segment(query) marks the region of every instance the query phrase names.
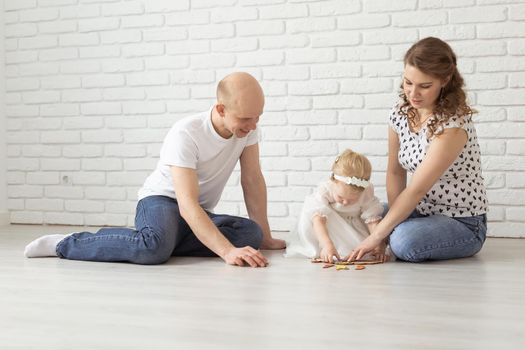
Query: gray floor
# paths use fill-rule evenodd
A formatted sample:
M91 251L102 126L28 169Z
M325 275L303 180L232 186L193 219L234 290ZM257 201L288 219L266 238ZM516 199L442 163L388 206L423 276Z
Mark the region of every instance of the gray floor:
M453 261L415 264L397 262L371 266L364 270L335 271L307 261L282 258L282 252L267 252L271 262L269 268L255 269L227 266L219 258L174 258L167 264L156 266L142 266L120 263L98 263L62 260L57 258L27 259L21 255L25 244L42 234L70 232L70 227L14 226L0 227L0 349L180 349L184 346L189 349L286 349L525 349L525 239L490 239L477 257Z

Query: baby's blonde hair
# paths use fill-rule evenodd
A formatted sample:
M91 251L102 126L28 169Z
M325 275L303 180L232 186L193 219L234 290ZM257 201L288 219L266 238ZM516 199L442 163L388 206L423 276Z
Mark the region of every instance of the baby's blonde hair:
M372 168L370 161L363 155L359 153L355 152L350 149L345 149L336 159L332 166L332 173L337 175L349 177L354 177L365 180L370 180ZM365 189L363 187L352 185L347 185L356 191L362 191ZM336 181L332 174L331 179L332 181Z

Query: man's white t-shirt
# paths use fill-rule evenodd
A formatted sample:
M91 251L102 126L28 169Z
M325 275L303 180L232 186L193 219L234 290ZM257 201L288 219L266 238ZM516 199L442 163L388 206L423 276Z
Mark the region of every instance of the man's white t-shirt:
M195 169L197 173L199 185L199 205L210 212L217 204L225 186L235 167L245 147L258 143L259 129L252 130L246 137L239 138L234 135L230 139L225 139L216 132L211 121L211 110L185 118L174 124L163 141L160 153L160 158L154 171L146 180L143 186L138 193L139 200L152 195L162 195L176 199L170 167L174 166Z

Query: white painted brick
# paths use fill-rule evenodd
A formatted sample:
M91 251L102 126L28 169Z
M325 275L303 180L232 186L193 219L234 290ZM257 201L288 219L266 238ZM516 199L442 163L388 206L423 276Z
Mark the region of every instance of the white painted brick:
M166 24L169 26L186 26L193 25L206 24L210 22L210 15L209 11L205 11L197 10L192 9L191 12L186 12L184 16L182 16L178 13L172 14L166 14L165 19L166 17Z
M395 27L414 27L418 28L422 27L431 26L446 25L447 21L448 13L441 11L418 11L416 16L412 13L396 13L392 14L392 25Z
M297 112L287 112L289 123L292 125L324 125L322 124L332 125L337 123L337 115L336 111L330 110L315 110L317 111Z
M285 31L285 25L284 21L252 21L250 22L240 22L235 24L237 32L239 36L253 36L270 35L283 34ZM277 39L276 37L272 39Z
M65 19L72 19L83 18L96 17L100 15L100 7L98 4L90 5L80 5L76 4L78 5L64 7L60 9L60 18Z
M91 103L84 103L80 105L80 110L83 115L109 115L120 114L122 110L121 104L112 102L95 102Z
M484 156L483 159L482 166L484 170L495 171L525 171L525 162L523 161L523 157L517 156L508 156L504 157L498 156Z
M137 203L133 202L119 201L120 202L114 201L107 201L106 204L106 211L113 214L114 213L120 214L125 213L130 213L134 212Z
M86 19L78 21L78 32L91 32L100 31L113 30L119 28L120 24L120 20L117 18L105 18L90 19Z
M48 8L41 8L43 9L38 9L20 10L20 22L31 22L48 21L55 20L59 17L59 13L58 9Z
M123 132L124 136L124 141L131 144L138 143L144 143L157 142L163 139L166 135L166 130L152 130L148 133L145 133L141 130L127 130Z
M237 65L244 67L251 67L272 66L281 65L285 60L284 53L280 52L268 52L263 55L259 52L252 52L248 53L244 53L238 57Z
M79 58L99 58L112 57L116 57L120 56L121 50L119 46L99 46L95 47L83 47L79 48Z
M69 158L74 158L76 159L81 158L92 157L91 158L103 156L103 147L96 145L71 145L63 148L62 153L64 157Z
M25 103L30 104L41 104L54 102L58 102L60 99L60 93L56 91L35 91L37 92L31 91L33 92L24 92L23 95L23 99Z
M211 13L211 23L227 23L236 22L242 20L254 20L258 19L258 12L256 8L247 7L243 8L238 8L234 9L225 7L226 8L220 8L214 9Z
M7 11L11 11L25 9L35 8L37 5L37 0L5 0L3 6L4 10Z
M7 92L5 95L5 103L6 105L13 104L21 104L22 102L22 97L21 93L11 93Z
M102 118L93 117L87 118L79 116L80 117L70 117L64 120L63 125L63 129L67 130L71 130L78 129L76 130L93 129L100 129L105 125Z
M311 63L321 63L334 62L336 57L336 51L332 48L320 48L316 49L297 49L289 50L286 55L287 61L292 64Z
M122 142L123 138L122 137L122 132L117 130L118 131L102 130L95 131L84 131L81 133L82 137L82 141L86 143L117 143Z
M212 2L208 0L192 0L191 3L191 8L199 9L200 8L206 8L221 7L230 6L236 3L236 0L216 0Z
M307 5L303 4L295 4L293 5L289 4L284 5L272 5L259 8L259 17L264 20L269 19L278 19L301 18L306 17L308 13L308 9Z
M110 88L104 89L103 96L105 100L111 100L109 101L118 100L140 100L144 99L145 93L143 88L132 88L126 87L124 88Z
M294 34L301 33L320 32L333 31L336 27L336 22L335 18L313 18L311 17L309 18L294 19L287 21L286 25L288 33Z
M116 214L98 213L96 214L88 214L84 215L84 224L92 226L105 226L124 227L128 225L128 216L123 214Z
M484 182L485 186L489 189L500 189L504 187L505 185L505 174L501 173L488 172L484 172L483 174L484 178Z
M346 94L362 94L364 93L369 94L378 93L389 92L393 91L393 85L391 79L379 78L369 78L367 79L354 79L343 81L341 84L341 93Z
M511 207L506 209L505 213L506 219L510 221L521 222L525 222L525 208L521 207Z
M361 139L361 128L353 126L352 127L338 126L314 126L310 128L310 135L312 140L338 140L357 139Z
M59 211L64 209L64 201L61 199L25 199L25 209L33 211Z
M99 35L96 33L78 33L73 34L63 34L59 36L59 42L60 46L88 46L95 45L99 44Z
M100 213L104 211L104 204L99 201L79 200L66 200L64 203L65 210L69 212L77 212L81 213L88 212L96 212Z
M131 16L121 17L121 24L122 28L138 28L157 27L162 26L164 22L164 16L155 14L156 15L149 15Z
M356 77L361 76L361 65L352 63L333 63L335 64L313 65L311 68L311 77L314 79L337 78ZM308 78L308 74L305 74L306 77L297 80L302 80Z
M62 171L69 171L80 170L80 159L50 159L42 158L40 160L41 170L46 171L51 171L55 170Z
M16 79L7 79L5 82L5 87L7 91L20 91L35 90L39 88L40 83L38 79L32 78L18 78Z
M362 10L361 6L361 2L357 0L336 0L332 1L313 1L309 6L310 14L314 16L339 16L349 14L357 13Z
M484 155L504 155L505 153L506 145L505 141L501 140L479 140L480 150L481 154Z
M327 47L343 47L354 46L360 43L361 39L359 33L351 32L339 32L333 33L326 34L314 34L310 35L312 43L312 48Z
M94 200L126 200L126 193L125 189L120 187L106 186L91 186L85 188L85 194L86 198Z
M210 54L208 55L196 55L190 59L190 66L196 69L207 69L218 68L233 67L235 63L235 56L232 54Z
M39 160L38 159L34 159L24 158L16 157L18 158L9 158L7 164L7 170L16 170L29 172L38 170L40 166L39 164Z
M22 148L22 153L24 157L59 157L61 154L61 146L37 145L24 145Z
M58 48L60 49L55 49L41 50L39 56L40 61L54 61L78 58L78 50L75 48Z
M74 185L105 185L105 172L76 172L69 176L69 177ZM88 193L89 188L86 188L86 198L89 198Z
M477 99L478 103L482 105L495 106L518 105L523 105L523 91L519 89L508 89L503 91L500 90L496 91L479 92L477 95Z
M164 72L150 72L152 73L146 72L148 73L144 73L128 74L126 76L126 81L128 85L133 86L139 86L160 85L165 85L169 84L169 75Z
M19 42L19 49L34 49L43 48L56 47L58 43L57 36L47 36L41 35L36 37L20 38L18 42Z
M525 31L525 22L522 23L518 22L509 22L505 23L497 23L483 24L477 25L477 32L480 39L506 38L507 37L513 38L517 37L521 37L523 32Z
M36 51L18 51L14 52L6 52L5 58L6 64L23 63L33 62L37 61L38 57L38 52Z
M128 72L132 72L141 71L144 69L144 65L143 60L139 59L128 59L122 58L120 59L104 60L102 66L102 70L106 73Z
M190 1L188 0L169 1L161 0L149 0L144 4L146 13L163 12L169 12L189 10L190 8Z
M417 5L417 0L399 0L397 1L369 1L365 2L365 11L372 13L377 12L390 12L403 11L414 10Z
M171 86L169 87L149 87L145 89L146 94L147 98L152 100L163 99L189 99L190 95L190 89L186 87Z
M469 90L483 90L502 89L507 86L507 77L503 75L499 74L495 74L489 73L490 74L478 73L473 74L464 75L464 79ZM519 87L517 86L510 86L513 87Z
M478 23L488 22L492 23L506 20L506 15L507 9L503 7L499 6L493 6L491 7L483 7L473 8L471 7L463 9L457 9L449 11L449 22L452 24L473 23L480 24Z
M449 25L445 26L428 27L419 29L420 35L422 38L425 37L432 36L441 38L443 40L459 40L474 39L476 36L476 27L473 25L470 26L466 25Z
M4 30L4 34L6 38L16 37L21 38L19 37L33 36L38 33L38 28L36 24L32 23L17 23L15 24L6 25Z
M61 198L65 199L76 198L83 198L83 189L79 187L67 186L46 186L44 190L44 196L47 198Z
M322 156L326 154L333 154L337 153L337 144L334 142L325 141L309 142L298 142L294 142L294 147L289 148L289 155L297 157L305 156L303 157L318 156Z
M42 224L43 222L43 213L39 212L19 211L13 211L11 212L10 213L10 222L14 224Z
M326 109L349 108L361 108L363 105L363 96L347 95L331 95L329 96L317 96L313 98L313 107L316 109Z
M270 37L268 36L259 38L260 45L262 49L275 49L298 48L303 48L308 46L310 41L308 36L303 34L293 35L282 37Z
M60 6L67 5L76 4L77 2L77 0L38 0L38 5L44 7Z
M122 2L111 4L102 4L102 14L105 16L136 15L144 13L144 1L126 1L124 7Z
M92 73L96 73L100 72L100 63L95 61L87 61L78 60L70 62L64 62L60 64L60 72L66 74L75 74Z
M23 199L11 199L7 201L7 208L10 212L23 210L25 207L24 202L26 201Z
M103 44L132 43L141 42L142 38L141 30L133 29L125 29L127 30L122 30L107 32L102 32L98 35L100 35L100 42ZM97 33L90 33L90 35L97 35Z
M81 169L84 171L115 171L122 170L122 160L118 158L106 158L101 159L85 159L87 158L82 159Z
M112 172L107 174L107 185L112 186L114 185L117 186L129 185L134 187L133 192L136 194L137 189L141 187L145 179L152 171L143 172L135 171L133 172ZM132 198L129 196L128 194L128 198Z
M230 22L226 24L219 24L200 26L194 26L190 28L189 33L191 39L212 39L234 37L234 26Z
M6 106L6 115L9 117L29 117L38 116L39 112L39 107L37 106L15 105L17 106Z
M97 101L102 98L102 94L100 90L96 89L70 89L62 92L62 101L67 102L78 102Z
M358 14L360 15L345 16L337 18L337 28L345 30L360 30L376 28L382 28L386 27L390 24L391 20L389 15L379 14L371 14L373 15L365 14Z
M155 159L124 159L123 162L124 169L127 171L134 171L138 170L151 171L156 168L157 160Z
M47 131L40 134L40 141L45 144L75 144L80 142L80 133L75 131Z
M163 102L128 102L123 105L123 114L153 114L162 113L166 111L166 104Z
M188 41L168 43L166 45L166 53L169 55L185 55L199 53L205 53L210 51L210 46L208 41L196 40L186 40Z
M61 212L45 212L43 221L47 224L59 224L59 223L67 225L83 225L84 222L82 214L77 214Z
M507 141L507 154L514 155L525 155L525 140L511 140Z
M414 30L410 29L390 29L379 29L371 32L367 32L363 33L363 39L364 43L368 45L372 44L389 44L408 43L412 43L418 40L417 34Z
M508 120L513 121L525 121L525 107L514 107L510 106L507 108L508 114Z
M120 74L105 74L101 75L93 75L87 76L82 78L82 87L86 88L101 87L107 87L124 86L125 82L124 76Z
M64 21L59 21L43 22L38 24L38 29L40 33L54 34L63 33L75 32L77 29L77 25L76 21L68 20Z
M136 129L141 128L143 129L147 127L147 116L137 115L132 116L128 115L123 116L110 116L106 117L106 121L105 123L108 129Z
M314 81L306 85L305 83L293 82L289 83L288 87L290 95L304 95L308 96L315 95L328 95L335 94L339 92L339 84L335 81Z

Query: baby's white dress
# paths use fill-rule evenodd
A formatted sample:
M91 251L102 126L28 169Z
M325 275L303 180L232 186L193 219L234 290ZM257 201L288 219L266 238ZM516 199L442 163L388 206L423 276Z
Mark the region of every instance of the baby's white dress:
M305 198L304 203L298 224L292 239L287 242L286 257L306 257L313 258L319 256L320 249L318 240L313 229L313 216L318 215L326 215L326 225L329 236L341 258L346 256L361 242L369 235L367 224L382 219L383 207L374 193L372 183L367 187L355 203L345 206L336 203L330 188L331 179L319 184L315 192Z

